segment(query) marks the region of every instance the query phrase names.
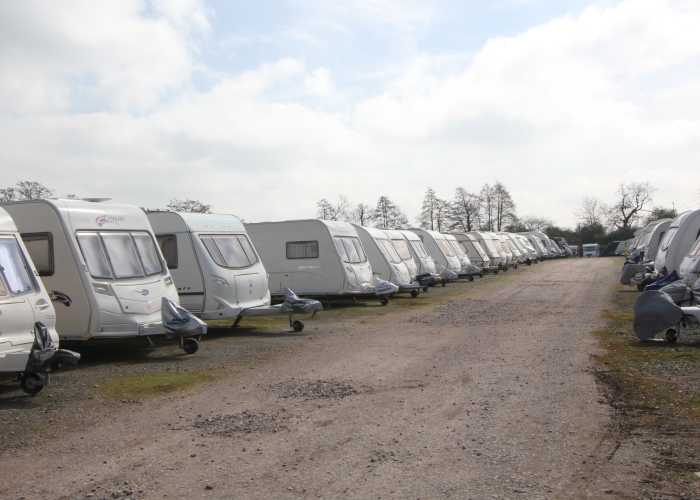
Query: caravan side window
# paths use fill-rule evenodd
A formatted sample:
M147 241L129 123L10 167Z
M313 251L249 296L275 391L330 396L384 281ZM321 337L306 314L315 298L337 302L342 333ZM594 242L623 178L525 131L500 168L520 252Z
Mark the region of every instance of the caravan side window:
M178 258L177 237L173 234L166 234L164 235L157 235L156 237L162 253L165 259L168 269L178 269Z
M318 241L295 241L291 242L286 242L286 259L314 259L319 257L319 245Z
M10 294L15 295L22 295L34 291L36 286L28 264L25 258L17 240L13 237L8 238L0 238L0 272L3 281L7 284Z
M54 273L54 263L53 240L51 233L23 233L21 236L29 254L40 276L52 276Z

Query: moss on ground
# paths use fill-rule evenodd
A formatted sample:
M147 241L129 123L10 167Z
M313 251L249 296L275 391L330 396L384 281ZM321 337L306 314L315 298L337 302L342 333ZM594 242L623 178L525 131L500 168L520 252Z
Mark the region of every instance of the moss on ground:
M139 400L184 390L200 384L214 380L216 376L210 371L165 371L117 376L110 379L98 386L98 390L105 398L122 400Z

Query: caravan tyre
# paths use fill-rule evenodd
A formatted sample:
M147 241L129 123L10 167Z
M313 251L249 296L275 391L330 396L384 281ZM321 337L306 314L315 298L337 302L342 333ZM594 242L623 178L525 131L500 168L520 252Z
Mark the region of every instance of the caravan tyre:
M412 298L417 298L419 295L419 291L417 290L412 290L410 294Z
M299 320L295 320L294 322L293 320L292 327L294 332L301 332L303 331L305 326L303 322Z
M199 348L199 342L195 339L189 338L187 339L183 339L182 348L186 354L190 355L196 353Z
M474 280L474 276L469 276L468 279L468 281L473 282Z
M423 292L426 293L429 291L429 287L423 287Z
M677 342L678 338L678 334L676 329L672 328L666 331L665 336L666 341L671 344L675 344Z
M36 373L23 373L20 379L20 385L24 392L30 395L36 395L43 389L46 384L47 380L47 375Z
M386 306L389 302L389 299L385 297L381 297L383 298L380 298L380 303L382 306Z

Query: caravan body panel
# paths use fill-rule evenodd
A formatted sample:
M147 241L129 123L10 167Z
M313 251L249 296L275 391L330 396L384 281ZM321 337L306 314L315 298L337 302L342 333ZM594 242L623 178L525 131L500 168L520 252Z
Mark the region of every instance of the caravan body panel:
M267 222L246 224L245 227L262 259L269 276L269 288L272 295L283 295L286 288L292 289L300 295L325 296L360 295L374 292L372 267L356 230L350 223L308 219L273 222Z
M418 228L409 229L419 236L429 254L432 256L436 264L437 272L440 273L444 269L460 274L461 273L462 265L454 250L443 234L436 231L427 230Z
M671 222L659 246L654 263L656 271L670 273L674 271L679 272L680 265L684 257L687 255L694 243L700 235L700 210L690 210L681 214Z
M354 225L357 232L367 253L374 274L384 280L389 281L400 287L410 286L413 280L413 278L408 268L394 246L389 236L385 230L369 227Z

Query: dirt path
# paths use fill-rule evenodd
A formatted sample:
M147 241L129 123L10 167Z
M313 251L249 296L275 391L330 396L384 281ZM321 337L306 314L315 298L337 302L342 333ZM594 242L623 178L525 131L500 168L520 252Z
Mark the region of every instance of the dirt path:
M607 305L618 262L604 259L547 262L500 283L497 279L474 288L474 293L422 314L414 312L343 321L322 335L311 332L297 346L223 380L177 397L132 406L84 432L74 432L46 441L45 445L4 452L0 457L0 498L301 498L580 498L621 497L628 487L629 477L603 468L616 443L609 432L609 413L589 370L596 343L590 332L602 324L601 310Z

